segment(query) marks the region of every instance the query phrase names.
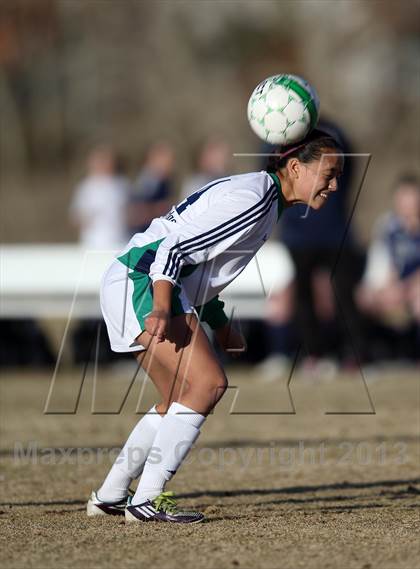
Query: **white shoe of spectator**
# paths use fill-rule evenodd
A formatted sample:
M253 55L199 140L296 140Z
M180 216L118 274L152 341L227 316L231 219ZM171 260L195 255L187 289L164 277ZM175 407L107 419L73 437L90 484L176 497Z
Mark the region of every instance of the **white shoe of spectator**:
M311 356L304 359L300 369L304 379L320 381L333 381L337 376L339 369L337 362L331 358L315 358Z
M271 382L283 380L289 376L291 370L292 362L286 355L276 354L268 357L256 366L255 371L259 378L267 382Z

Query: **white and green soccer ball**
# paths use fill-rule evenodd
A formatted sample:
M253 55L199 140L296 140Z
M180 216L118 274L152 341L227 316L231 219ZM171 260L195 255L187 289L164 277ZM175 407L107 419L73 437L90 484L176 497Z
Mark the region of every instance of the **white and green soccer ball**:
M274 145L286 145L300 141L316 126L319 115L319 100L316 90L309 83L299 76L287 74L282 74L270 77L261 82L253 91L248 104L248 119L252 130L263 140Z

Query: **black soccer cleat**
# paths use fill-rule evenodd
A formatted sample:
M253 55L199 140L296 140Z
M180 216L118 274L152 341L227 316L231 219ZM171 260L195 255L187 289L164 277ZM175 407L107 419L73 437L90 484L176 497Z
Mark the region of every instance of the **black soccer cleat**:
M101 515L124 515L126 506L131 498L130 494L125 498L117 502L107 502L101 501L98 497L96 492L93 490L87 505L87 514L89 517Z
M159 496L152 500L148 500L138 505L127 505L125 512L125 519L127 523L136 522L152 522L187 523L198 523L204 521L204 516L202 513L190 511L180 511L177 506L173 492L162 492Z

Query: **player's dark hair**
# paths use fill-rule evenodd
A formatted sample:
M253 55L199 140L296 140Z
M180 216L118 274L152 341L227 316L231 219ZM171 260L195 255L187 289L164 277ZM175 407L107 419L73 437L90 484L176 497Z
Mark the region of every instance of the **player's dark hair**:
M343 151L338 141L329 134L319 129L313 129L302 141L290 145L278 147L274 151L273 155L268 158L267 172L275 172L284 167L291 158L297 158L300 162L307 163L319 160L326 149L330 150L337 153L342 153Z
M397 178L397 179L394 186L396 192L401 186L412 186L417 188L418 190L420 187L420 181L418 177L414 174L410 173L405 173L401 175Z

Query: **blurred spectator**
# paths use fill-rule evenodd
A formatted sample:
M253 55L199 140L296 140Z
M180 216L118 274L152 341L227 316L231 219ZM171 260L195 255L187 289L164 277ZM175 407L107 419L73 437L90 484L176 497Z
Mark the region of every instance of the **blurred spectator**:
M154 217L159 217L167 212L170 206L170 198L173 192L173 183L172 178L175 160L175 155L171 146L163 141L153 144L148 150L143 165L134 185L130 198L128 214L128 225L130 234L145 231Z
M198 189L204 186L210 182L227 174L230 164L231 152L228 144L223 139L217 138L209 138L200 146L194 161L194 171L192 175L186 179L181 190L181 199L183 199Z
M280 373L282 359L281 355L290 357L300 344L308 357L305 361L310 371L333 372L339 357L349 364L365 358L364 326L354 301L354 290L362 274L365 256L359 251L350 227L343 244L343 240L348 224L348 209L347 204L353 169L352 159L346 158L338 191L331 195L324 207L315 213L303 205L297 205L284 211L279 222L280 240L289 250L296 272L294 283L270 299L268 307L271 314L267 320L267 344L272 346L270 355L260 368L269 376ZM322 121L317 127L327 132L339 141L345 153L351 153L350 145L343 132L333 123ZM269 147L265 152L275 150ZM274 319L275 314L282 316Z
M129 184L127 179L121 174L117 157L114 151L108 146L98 146L89 154L87 162L87 176L77 187L71 204L70 213L71 218L79 229L80 241L81 245L91 250L118 250L124 245L127 239L126 221L129 192ZM98 329L102 324L102 319L85 319L78 323L72 332L72 349L74 362L83 364L91 360L93 356L93 344L96 340ZM105 334L101 335L98 347L98 362L102 363L113 359Z
M125 244L127 236L126 229L126 210L128 197L129 185L126 179L118 171L117 157L112 149L106 146L99 146L92 151L88 158L87 167L87 177L77 186L71 205L70 212L71 218L80 230L80 243L90 249L104 250L109 249L117 249Z
M276 285L271 289L266 302L265 325L260 335L263 339L265 359L258 365L258 372L263 379L270 380L276 380L290 370L292 359L296 350L296 332L293 319L294 315L295 278L296 273L293 261L286 247L280 243L279 256L276 262L275 270L282 275L276 279Z
M420 301L420 182L412 175L401 177L396 184L393 200L393 210L387 213L379 219L374 230L374 236L368 254L368 261L363 280L358 292L358 302L362 309L403 336L405 340L398 342L408 348L404 353L392 353L393 356L409 357L415 351L415 347L411 351L406 341L408 337L415 337L419 351Z

